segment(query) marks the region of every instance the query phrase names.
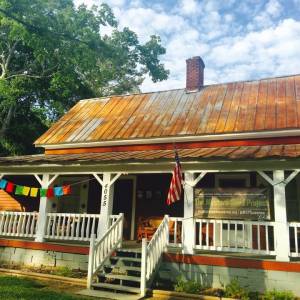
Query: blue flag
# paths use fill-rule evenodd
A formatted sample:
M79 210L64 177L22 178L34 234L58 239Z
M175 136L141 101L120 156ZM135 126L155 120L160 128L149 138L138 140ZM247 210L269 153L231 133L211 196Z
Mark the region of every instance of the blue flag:
M63 196L63 188L61 187L54 187L54 194L56 197L61 196Z
M0 189L5 189L6 185L7 185L7 181L3 179L1 179L0 182Z

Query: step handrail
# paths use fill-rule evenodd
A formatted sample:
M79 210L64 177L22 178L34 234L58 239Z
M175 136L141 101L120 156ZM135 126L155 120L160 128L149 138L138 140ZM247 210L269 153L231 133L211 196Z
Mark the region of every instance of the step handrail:
M90 241L89 258L88 269L87 284L87 288L90 289L92 284L93 277L103 264L111 255L117 248L121 246L123 237L123 225L124 215L125 214L121 213L113 224L109 228L103 236L97 241L95 234L92 235Z
M165 215L162 221L154 234L148 244L147 239L143 238L142 241L142 245L141 268L141 283L140 287L141 291L141 296L144 297L146 293L146 287L147 283L151 278L156 268L159 263L163 253L166 249L169 241L169 216Z

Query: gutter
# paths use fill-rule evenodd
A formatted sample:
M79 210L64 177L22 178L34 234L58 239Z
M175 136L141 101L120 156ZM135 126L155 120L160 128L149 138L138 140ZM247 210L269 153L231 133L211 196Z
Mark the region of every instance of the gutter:
M82 148L86 148L112 146L118 146L141 145L153 144L172 143L192 142L211 141L220 141L244 139L251 139L285 137L291 137L300 136L300 129L292 129L288 130L266 131L252 132L242 133L220 134L215 134L196 136L177 136L150 138L134 139L116 140L112 140L92 142L78 142L55 144L35 144L35 147L42 147L46 149L53 149Z

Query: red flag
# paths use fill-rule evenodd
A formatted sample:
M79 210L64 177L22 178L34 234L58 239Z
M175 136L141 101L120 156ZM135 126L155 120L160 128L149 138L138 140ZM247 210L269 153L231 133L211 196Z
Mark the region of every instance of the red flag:
M50 186L47 190L46 195L48 198L54 197L54 189L51 187Z
M183 176L179 159L178 154L179 153L175 152L175 167L173 171L172 177L168 194L167 201L167 205L170 205L176 201L180 200L181 195L182 191L182 186Z
M8 182L6 186L6 190L5 188L6 192L13 193L15 185L16 184L14 184L10 182Z

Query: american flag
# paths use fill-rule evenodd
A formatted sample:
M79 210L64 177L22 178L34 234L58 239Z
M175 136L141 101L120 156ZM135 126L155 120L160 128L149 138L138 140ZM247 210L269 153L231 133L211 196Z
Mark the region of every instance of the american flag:
M168 194L167 201L167 205L170 205L176 201L180 200L181 195L182 191L182 186L183 176L180 163L179 158L177 151L175 153L175 167L172 174L172 177Z

